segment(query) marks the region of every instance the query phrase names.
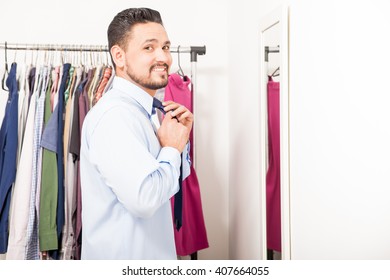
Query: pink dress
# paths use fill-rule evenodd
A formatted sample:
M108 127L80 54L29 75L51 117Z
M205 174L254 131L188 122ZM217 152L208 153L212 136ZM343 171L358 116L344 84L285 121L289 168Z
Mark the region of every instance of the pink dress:
M203 215L200 191L199 185L196 173L192 165L190 168L191 173L183 182L182 186L183 190L183 197L182 226L179 231L175 227L174 230L175 240L177 255L182 256L189 255L199 250L204 249L209 247L205 225ZM183 105L192 112L192 105L191 100L192 94L188 87L190 80L187 76L183 78L177 74L170 74L168 84L165 89L164 101L172 100ZM192 137L192 133L191 131L190 140L191 145L190 150L190 157L192 158L193 154ZM172 210L174 203L174 196L171 199Z
M270 76L268 84L268 137L269 165L266 177L266 187L267 231L267 248L276 251L281 252L281 225L280 190L280 124L279 89L279 82L274 82Z

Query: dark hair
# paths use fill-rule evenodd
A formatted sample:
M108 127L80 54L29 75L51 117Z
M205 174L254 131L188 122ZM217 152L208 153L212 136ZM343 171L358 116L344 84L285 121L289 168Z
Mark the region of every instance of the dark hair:
M163 25L163 23L159 12L148 8L129 8L118 13L114 18L110 24L107 31L108 41L108 47L110 51L111 47L115 45L119 45L123 49L125 49L127 41L131 33L132 28L135 24L142 23L154 22ZM114 67L116 63L112 60Z

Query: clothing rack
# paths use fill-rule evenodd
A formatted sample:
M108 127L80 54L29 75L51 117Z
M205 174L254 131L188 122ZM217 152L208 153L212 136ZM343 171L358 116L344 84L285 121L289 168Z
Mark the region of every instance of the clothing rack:
M31 44L9 43L5 42L0 44L0 49L4 49L5 53L4 60L5 58L6 71L8 71L7 50L24 51L55 51L63 53L70 52L108 52L109 50L107 46L103 45L99 45L55 44ZM197 85L196 87L197 79L196 80L197 67L196 69L198 55L206 55L206 46L177 46L170 46L170 53L179 53L178 60L178 65L181 71L180 60L180 53L190 53L191 69L191 83L192 99L192 103L194 118L194 122L195 124L196 109L196 95ZM194 149L192 163L193 161L194 168L196 168L196 149ZM191 253L191 259L193 260L198 259L197 252ZM195 147L196 140L195 139L195 125L193 127L193 146Z
M106 45L89 45L67 44L34 44L12 43L5 42L0 44L0 49L5 49L5 59L7 59L7 50L19 50L44 51L74 52L108 52L109 50ZM197 88L197 59L198 55L206 55L206 46L170 46L170 53L190 53L191 69L191 81L192 101L194 120L195 124L196 108L195 104L197 104L196 100L197 96L196 92ZM193 146L196 147L196 127L194 124L193 129ZM195 169L197 165L196 162L196 149L194 149L193 157L192 161ZM179 65L180 68L180 62Z
M280 49L280 47L279 46L273 47L266 46L265 49L265 62L266 62L270 61L268 59L269 53L279 53Z

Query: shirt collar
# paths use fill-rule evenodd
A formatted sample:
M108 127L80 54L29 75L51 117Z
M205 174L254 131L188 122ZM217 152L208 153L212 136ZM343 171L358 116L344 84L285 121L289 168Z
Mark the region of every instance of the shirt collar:
M153 103L153 97L151 96L145 91L136 85L129 81L121 77L117 76L115 76L113 82L112 88L114 88L118 90L123 93L124 98L130 98L136 101L139 105L143 107L146 112L151 116L155 111L152 105Z

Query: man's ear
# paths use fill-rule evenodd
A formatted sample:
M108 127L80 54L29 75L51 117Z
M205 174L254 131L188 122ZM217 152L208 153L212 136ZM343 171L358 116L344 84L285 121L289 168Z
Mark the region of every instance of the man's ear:
M114 45L113 47L112 45L110 52L113 60L114 60L116 67L123 68L125 65L125 53L118 45Z

